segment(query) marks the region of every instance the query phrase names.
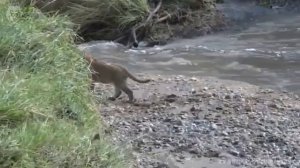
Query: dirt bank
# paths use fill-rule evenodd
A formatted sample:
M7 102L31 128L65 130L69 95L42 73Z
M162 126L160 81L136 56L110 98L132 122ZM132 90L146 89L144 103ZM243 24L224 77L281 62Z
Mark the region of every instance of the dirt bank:
M188 7L178 4L167 4L160 13L161 16L170 16L166 20L155 24L151 27L143 40L147 42L151 46L157 44L163 45L170 41L180 38L191 38L204 35L223 30L226 26L226 22L222 13L222 12L217 9L215 1L209 0L201 2L196 0L197 4L192 9L193 3L190 3Z
M223 15L217 11L215 0L179 0L175 1L165 0L133 0L129 2L122 0L111 1L109 0L96 1L82 0L71 0L51 1L51 2L40 0L33 1L27 0L14 0L23 6L33 5L48 14L60 12L60 14L67 15L76 25L77 32L84 40L79 40L78 43L96 40L101 40L114 41L131 47L137 45L141 41L149 42L149 46L156 44L163 44L170 40L180 37L193 37L209 33L220 29L224 26Z
M229 167L300 167L300 161L300 108L299 97L290 93L282 93L239 82L219 80L212 78L189 78L182 76L151 76L156 81L148 84L137 84L130 81L130 85L133 89L138 102L134 106L124 102L128 99L125 94L120 99L114 102L108 102L101 104L101 113L107 125L109 125L108 132L113 135L117 143L126 144L131 146L137 159L137 167L187 167L185 162L194 161L198 163L188 167L199 167L199 163L203 165L207 162L200 159L214 159L213 163ZM110 86L101 84L98 91L104 94L114 90Z

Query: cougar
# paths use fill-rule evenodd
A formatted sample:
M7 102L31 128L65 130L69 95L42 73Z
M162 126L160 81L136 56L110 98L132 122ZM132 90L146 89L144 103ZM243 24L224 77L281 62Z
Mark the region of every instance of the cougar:
M114 95L113 96L108 98L108 99L113 101L115 100L121 95L122 91L126 93L128 95L129 101L129 102L133 102L134 100L133 92L127 85L127 79L128 77L133 80L140 83L147 83L151 81L150 79L144 79L146 80L139 79L137 78L133 75L125 68L119 65L115 64L109 64L94 58L89 54L85 54L85 59L89 62L92 73L92 83L90 87L91 90L94 90L95 82L99 82L107 84L110 83L114 85L115 91Z

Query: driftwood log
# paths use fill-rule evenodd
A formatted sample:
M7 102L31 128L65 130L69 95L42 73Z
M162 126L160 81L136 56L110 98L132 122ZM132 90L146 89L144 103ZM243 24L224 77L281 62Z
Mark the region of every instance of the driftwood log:
M114 40L115 42L119 42L127 38L128 39L127 44L127 45L130 49L132 46L136 48L137 47L138 47L139 40L142 40L145 36L147 32L147 30L149 30L153 24L157 23L158 22L153 20L155 19L153 19L156 13L158 12L162 5L162 0L159 0L158 3L155 3L156 5L153 11L150 11L148 16L144 21L140 23L135 25L122 36ZM129 39L128 37L129 35Z
M138 47L138 39L137 34L136 32L140 29L142 29L140 34L144 34L142 35L145 36L145 32L146 34L148 28L151 27L154 22L153 19L154 15L158 12L162 4L162 0L160 0L157 4L157 5L154 10L150 12L146 20L138 25L134 26L132 29L133 46L134 47Z

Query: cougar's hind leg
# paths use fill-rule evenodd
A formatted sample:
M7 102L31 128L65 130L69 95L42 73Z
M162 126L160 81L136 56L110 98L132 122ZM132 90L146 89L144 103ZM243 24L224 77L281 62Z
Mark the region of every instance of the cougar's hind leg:
M125 83L121 88L123 92L124 91L128 96L129 100L130 103L134 102L134 100L133 91L130 89L128 87Z
M119 89L119 88L115 86L115 91L114 96L108 98L109 100L113 101L116 100L119 96L120 98L121 92L122 94L121 89Z

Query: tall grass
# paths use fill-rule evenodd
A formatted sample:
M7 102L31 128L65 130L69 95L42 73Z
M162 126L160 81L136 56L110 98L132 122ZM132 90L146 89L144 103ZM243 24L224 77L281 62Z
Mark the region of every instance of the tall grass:
M45 12L56 12L58 11L69 16L73 23L77 24L80 28L80 32L88 36L94 36L103 37L100 39L109 39L111 40L122 34L124 30L125 31L130 28L135 24L141 21L148 16L149 12L149 7L148 0L64 0L56 1L51 4L47 1L37 0L35 4L31 3L31 0L12 0L26 6L30 4L36 6L41 9Z
M92 23L96 21L97 22L107 25L112 25L120 27L125 27L134 23L141 21L149 12L149 8L147 0L104 0L100 1L96 0L71 0L69 5L69 9L66 11L71 17L75 23L79 23L81 25Z
M134 25L142 21L148 16L149 6L147 0L100 0L102 1L94 0L70 0L68 7L64 12L66 14L71 18L74 23L80 25L80 33L90 37L93 36L106 40L113 40L120 35L124 35L123 33L128 30Z
M103 138L97 141L92 141L93 135L101 131L98 114L88 89L89 82L88 70L82 55L74 43L76 36L73 30L73 25L67 17L54 15L48 18L38 10L31 7L12 6L8 1L1 1L0 6L0 128L0 167L30 168L35 167L43 168L62 167L75 167L79 168L90 167L125 167L126 156L120 149L112 146Z

